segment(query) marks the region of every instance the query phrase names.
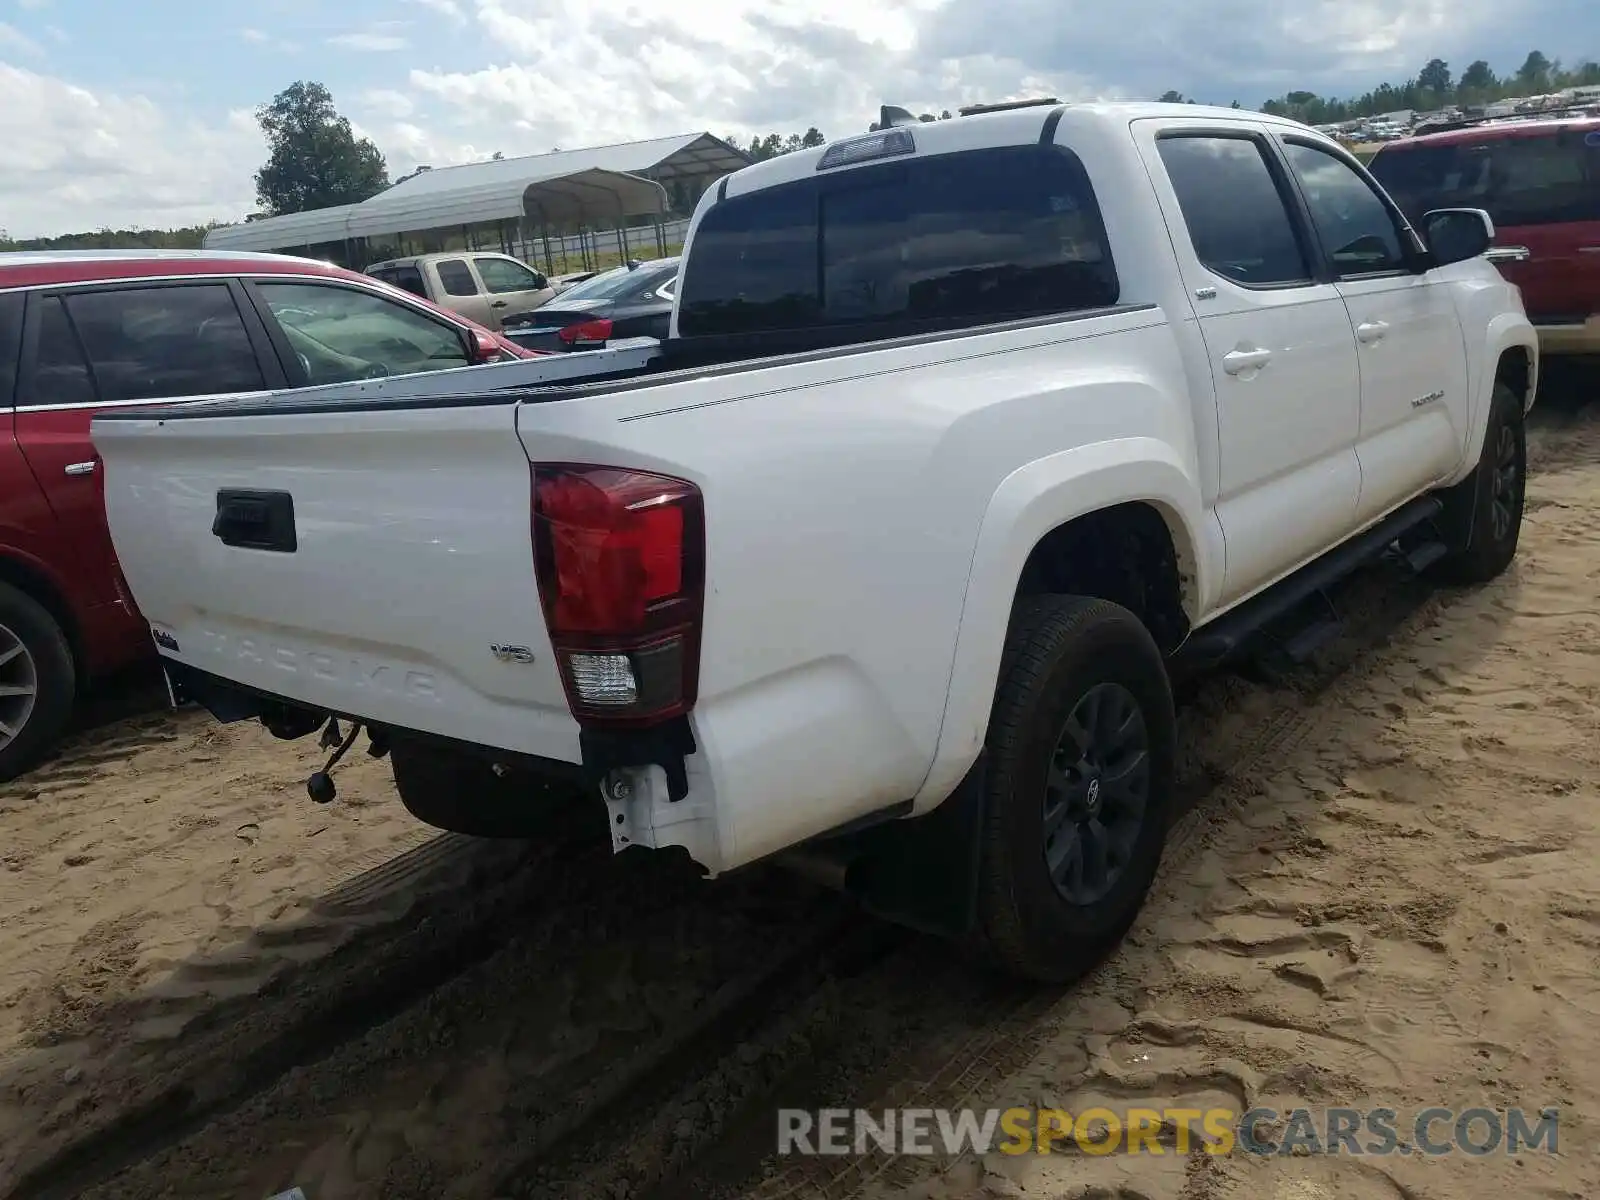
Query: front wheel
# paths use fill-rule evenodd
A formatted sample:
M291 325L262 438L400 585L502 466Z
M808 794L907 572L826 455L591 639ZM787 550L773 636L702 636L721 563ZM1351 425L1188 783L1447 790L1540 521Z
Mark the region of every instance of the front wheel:
M71 715L76 687L76 675L71 648L63 631L50 613L25 593L0 582L0 781L10 780L32 765L38 756L52 747Z
M1517 551L1524 508L1526 480L1526 448L1524 415L1521 400L1508 384L1498 380L1494 387L1482 451L1478 465L1463 486L1470 489L1472 508L1471 535L1466 547L1436 564L1433 574L1441 581L1460 584L1485 583L1501 574L1511 563Z
M1029 978L1064 983L1083 974L1122 939L1143 905L1161 858L1171 811L1176 735L1173 702L1163 657L1148 631L1132 613L1105 600L1053 595L1023 602L1009 631L987 742L989 765L978 887L979 929L987 950L1006 969Z

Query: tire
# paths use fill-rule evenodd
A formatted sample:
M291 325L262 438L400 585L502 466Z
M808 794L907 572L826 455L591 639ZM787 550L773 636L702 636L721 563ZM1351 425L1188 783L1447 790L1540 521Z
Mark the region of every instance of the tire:
M1161 859L1171 813L1176 734L1172 695L1163 657L1144 625L1129 611L1104 600L1054 595L1022 602L1012 618L987 739L988 765L978 881L979 931L987 953L1009 973L1060 984L1079 978L1120 942L1142 907ZM1143 767L1124 777L1131 751L1102 736L1085 772L1062 769L1077 750L1068 729L1070 718L1093 725L1087 704L1097 700L1106 722L1136 714L1143 731ZM1110 830L1118 832L1111 870L1095 872L1093 845L1109 843ZM1067 863L1061 886L1053 878L1047 854ZM1060 839L1076 838L1077 884L1072 887L1074 853ZM1047 838L1046 821L1061 817L1055 836ZM1073 752L1057 756L1058 742Z
M45 608L24 592L0 582L0 690L9 693L0 696L0 783L15 778L55 745L72 714L76 690L76 671L72 649L61 627ZM15 692L19 688L31 688L31 695Z
M1467 585L1488 582L1502 573L1516 556L1525 502L1526 474L1526 448L1523 407L1515 392L1503 381L1495 382L1479 465L1463 486L1470 489L1473 504L1471 535L1466 547L1436 564L1432 575L1442 582Z
M489 758L405 740L395 740L390 747L391 770L401 801L413 816L428 825L451 832L486 838L522 838L536 835L548 826L554 813L577 802L577 793L523 772L497 775ZM592 807L601 808L598 796Z

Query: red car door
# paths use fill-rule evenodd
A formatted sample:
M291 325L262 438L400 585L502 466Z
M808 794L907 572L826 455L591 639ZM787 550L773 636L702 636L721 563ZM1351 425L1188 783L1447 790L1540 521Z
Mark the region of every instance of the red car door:
M94 411L109 406L134 405L158 398L252 391L280 384L282 375L259 323L242 315L236 283L212 279L192 282L157 282L43 290L31 293L25 323L14 430L16 441L55 515L65 552L59 556L80 604L90 607L121 603L121 591L97 480L99 462L88 433Z

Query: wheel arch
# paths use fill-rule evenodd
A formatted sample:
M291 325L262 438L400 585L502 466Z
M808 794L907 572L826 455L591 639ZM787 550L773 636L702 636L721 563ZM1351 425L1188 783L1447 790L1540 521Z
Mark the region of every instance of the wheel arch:
M0 582L6 583L27 595L46 610L62 631L72 655L77 685L82 686L87 683L87 659L82 626L63 589L46 570L11 551L0 551Z
M1475 468L1481 453L1495 386L1501 382L1508 382L1521 396L1524 415L1531 409L1537 392L1539 376L1539 352L1536 329L1523 318L1504 314L1490 323L1484 351L1484 365L1471 404L1471 422L1460 472L1451 482L1464 478Z
M933 762L917 795L914 811L920 814L940 805L976 761L984 741L1011 615L1019 597L1057 590L1050 566L1071 560L1071 549L1107 529L1144 541L1153 562L1169 563L1171 591L1166 596L1164 649L1174 649L1203 607L1219 569L1202 538L1201 498L1194 473L1164 441L1130 438L1073 449L1031 463L1006 478L991 500L981 524L962 608L945 707ZM1088 592L1111 600L1100 587Z

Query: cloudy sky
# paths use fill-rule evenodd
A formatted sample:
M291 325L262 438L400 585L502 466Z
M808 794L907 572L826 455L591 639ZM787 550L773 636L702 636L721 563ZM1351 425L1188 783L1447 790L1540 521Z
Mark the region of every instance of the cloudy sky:
M1408 75L1436 54L1458 70L1478 56L1507 72L1533 47L1568 61L1600 56L1600 7L1591 0L869 0L598 0L256 0L205 4L182 0L0 0L0 228L21 237L109 226L168 226L241 217L253 207L252 175L265 153L251 110L296 78L323 81L344 113L385 152L393 176L410 168L705 129L719 134L801 130L814 123L830 137L864 128L882 101L930 110L1026 94L1152 97L1171 87L1206 100L1253 104L1294 87L1344 95Z

